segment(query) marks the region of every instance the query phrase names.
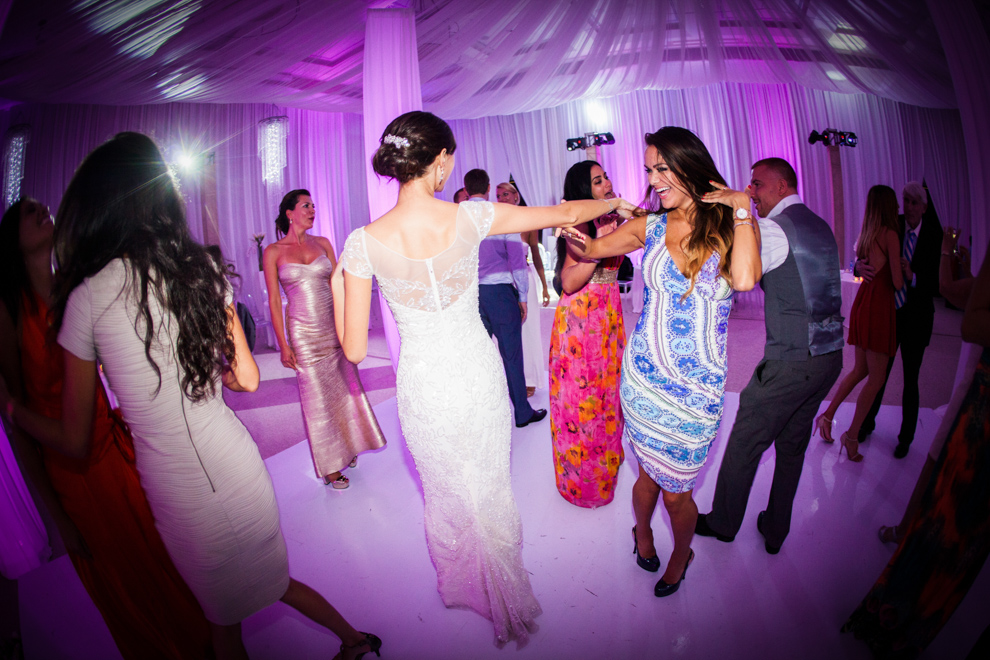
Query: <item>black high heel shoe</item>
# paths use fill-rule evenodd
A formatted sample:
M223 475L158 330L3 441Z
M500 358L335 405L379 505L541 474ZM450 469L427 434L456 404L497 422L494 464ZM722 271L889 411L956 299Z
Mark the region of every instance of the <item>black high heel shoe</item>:
M374 652L376 656L380 657L380 649L382 645L382 640L375 635L370 633L362 633L365 637L361 642L349 646L342 643L338 657L344 657L345 650L352 649L366 645L369 647L369 651L361 652L354 656L355 660L359 660L368 653Z
M657 572L661 565L658 555L650 558L643 558L638 551L638 545L636 533L636 527L631 528L634 539L634 552L636 555L636 559L638 566L649 572Z
M687 569L693 561L695 554L691 549L689 557L681 577L675 584L668 584L661 578L655 586L655 597L665 597L674 593L678 590L681 583L685 578Z

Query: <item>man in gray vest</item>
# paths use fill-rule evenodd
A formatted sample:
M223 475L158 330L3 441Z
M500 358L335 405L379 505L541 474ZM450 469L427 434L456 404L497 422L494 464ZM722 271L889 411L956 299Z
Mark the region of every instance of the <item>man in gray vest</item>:
M793 167L781 158L767 158L754 163L749 191L761 220L763 276L760 283L765 293L766 346L764 356L740 397L740 405L719 471L711 514L699 515L695 533L731 543L741 525L761 455L773 444L776 452L776 462L768 506L757 517L757 528L764 537L766 552L776 555L789 532L793 502L811 435L813 421L821 403L841 372L843 339L840 287L840 266L837 246L830 226L803 204L797 193L797 179Z

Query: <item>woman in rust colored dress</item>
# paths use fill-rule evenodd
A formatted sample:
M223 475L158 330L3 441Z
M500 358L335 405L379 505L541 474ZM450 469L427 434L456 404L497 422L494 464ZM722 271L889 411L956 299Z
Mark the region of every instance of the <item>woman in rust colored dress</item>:
M98 386L93 419L92 448L86 459L74 459L38 445L21 432L10 433L25 475L32 479L56 522L78 575L102 615L124 659L213 657L209 626L198 603L175 568L159 536L136 470L132 439L119 414L112 410L102 386ZM53 226L48 208L35 200L23 197L4 214L0 227L0 262L2 266L0 318L0 368L5 385L32 411L52 418L61 418L62 400L63 356L61 348L48 341L48 305L52 285L51 258Z
M888 186L878 185L872 187L868 193L865 217L856 250L858 258L867 260L874 269L875 275L872 281L861 284L850 313L848 343L856 347L854 368L841 380L835 395L826 411L816 419L816 428L826 442L834 442L831 434L834 416L839 406L858 383L866 377L867 381L858 396L852 421L847 432L840 437L850 461L859 462L863 457L858 451L858 432L877 394L886 381L888 361L896 354L895 292L903 287L897 219L898 204L895 191Z

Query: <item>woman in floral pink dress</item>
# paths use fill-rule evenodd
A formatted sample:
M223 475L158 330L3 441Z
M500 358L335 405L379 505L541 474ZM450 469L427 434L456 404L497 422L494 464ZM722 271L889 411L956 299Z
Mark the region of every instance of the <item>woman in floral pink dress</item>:
M624 459L622 447L623 418L619 398L619 380L625 336L617 278L621 257L604 259L600 263L575 259L562 238L558 240L556 279L563 291L555 313L550 350L550 415L557 489L563 497L576 506L593 508L607 504L613 500L619 467ZM564 196L566 200L615 198L611 183L599 163L583 160L571 167L565 178ZM581 229L592 235L602 235L614 229L621 218L606 214Z

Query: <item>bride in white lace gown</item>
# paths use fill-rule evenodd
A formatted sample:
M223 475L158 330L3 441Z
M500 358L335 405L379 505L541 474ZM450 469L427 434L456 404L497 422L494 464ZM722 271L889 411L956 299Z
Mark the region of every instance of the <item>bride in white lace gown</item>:
M456 205L433 198L453 169L455 141L447 124L430 113L410 112L392 121L374 158L375 172L398 180L401 186L396 206L371 225L355 230L347 239L333 283L337 328L347 358L356 363L366 357L372 276L376 277L397 323L401 344L397 376L397 403L401 427L421 478L425 497L425 526L429 550L438 574L438 589L446 606L469 607L493 621L497 645L515 638L521 646L536 628L535 617L541 612L522 562L522 528L511 489L509 460L512 417L504 372L498 352L481 323L478 305L478 245L489 234L513 233L552 226L568 226L600 216L606 201L581 201L545 208L482 203ZM635 208L621 200L609 200L622 209Z

